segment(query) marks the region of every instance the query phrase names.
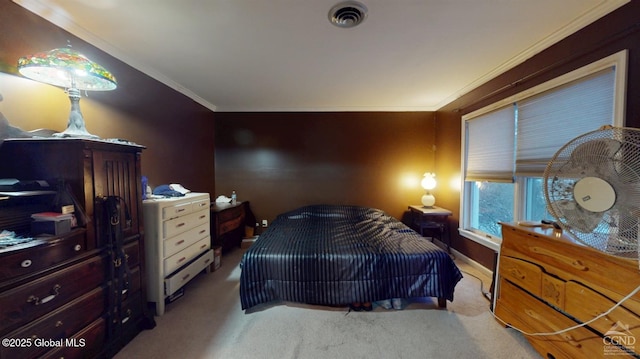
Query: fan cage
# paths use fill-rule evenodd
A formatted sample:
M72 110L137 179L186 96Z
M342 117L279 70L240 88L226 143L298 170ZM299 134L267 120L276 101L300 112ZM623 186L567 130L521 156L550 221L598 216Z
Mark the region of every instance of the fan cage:
M640 129L624 127L613 127L609 126L578 136L559 149L548 163L543 176L543 187L548 212L553 215L563 231L579 242L609 254L625 257L639 257L638 251L640 207ZM581 206L573 191L577 182L588 177L595 177L606 181L615 191L615 200L611 208L598 212L592 212Z

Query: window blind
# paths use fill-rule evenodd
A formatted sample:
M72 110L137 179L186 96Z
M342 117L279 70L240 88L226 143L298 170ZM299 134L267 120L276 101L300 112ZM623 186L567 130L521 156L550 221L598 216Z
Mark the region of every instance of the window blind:
M465 175L465 181L504 181L513 182L514 176L514 168L515 114L513 105L507 106L465 121L467 157Z
M516 176L526 176L541 177L549 161L562 146L574 138L584 133L596 130L603 125L613 124L615 84L615 67L611 67L588 76L529 98L517 102L517 127Z

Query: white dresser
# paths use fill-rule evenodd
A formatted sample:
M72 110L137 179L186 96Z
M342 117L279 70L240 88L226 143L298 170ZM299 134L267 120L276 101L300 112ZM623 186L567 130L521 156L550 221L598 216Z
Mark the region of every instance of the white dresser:
M172 295L203 270L209 271L214 259L210 236L210 198L208 193L188 193L183 197L178 197L158 199L151 199L143 201L147 279L147 300L155 303L156 313L159 316L164 314L166 298Z

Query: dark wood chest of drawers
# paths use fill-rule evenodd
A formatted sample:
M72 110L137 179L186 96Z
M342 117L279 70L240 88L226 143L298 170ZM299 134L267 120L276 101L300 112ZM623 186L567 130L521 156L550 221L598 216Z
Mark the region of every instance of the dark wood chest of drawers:
M24 180L41 179L54 184L62 179L67 184L78 205L75 212L84 212L88 221L62 235L38 238L22 244L0 247L0 338L11 340L0 348L0 358L66 357L71 358L111 357L143 329L151 328L156 324L147 307L144 270L144 243L141 212L140 159L142 147L76 139L7 140L0 147L0 178L14 178ZM6 196L0 203L0 230L23 231L28 228L30 200L12 201L12 196ZM102 201L107 195L120 197L119 217L123 219L121 227L122 250L126 258L123 264L115 260L113 241L107 234Z

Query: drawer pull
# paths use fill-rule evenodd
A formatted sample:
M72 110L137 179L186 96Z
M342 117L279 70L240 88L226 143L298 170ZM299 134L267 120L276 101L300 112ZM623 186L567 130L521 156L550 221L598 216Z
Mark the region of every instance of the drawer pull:
M199 234L202 234L206 232L206 229L204 229L200 231Z
M21 262L21 267L25 268L29 268L27 267L31 266L32 262L30 259L27 259Z
M202 249L207 247L207 244L203 244L200 248Z
M176 228L178 228L183 226L186 224L183 222L178 224L177 223Z
M206 215L201 215L199 218L199 219L203 219L206 218Z
M205 264L208 264L211 260L210 259L206 259L205 262Z
M549 250L544 248L538 247L532 247L531 249L533 252L552 257L560 261L570 265L575 268L581 271L586 271L590 269L580 260L561 255L557 252Z
M185 211L185 208L179 208L181 209L177 209L176 212L177 213L179 213Z
M132 313L130 309L129 308L126 312L126 317L124 317L121 321L122 324L126 323L130 318Z
M178 241L175 245L177 246L182 244L186 241L183 240Z
M183 276L182 280L184 281L188 279L190 276L190 274L185 274L187 275Z
M49 295L41 299L38 297L34 295L29 296L27 300L28 303L32 303L37 306L37 305L44 304L54 299L59 293L59 291L61 287L58 283L52 288L52 294Z
M187 257L183 257L179 259L178 262L179 263L185 260L186 258Z
M78 252L79 251L83 248L82 247L80 244L76 244L74 247L74 251Z

